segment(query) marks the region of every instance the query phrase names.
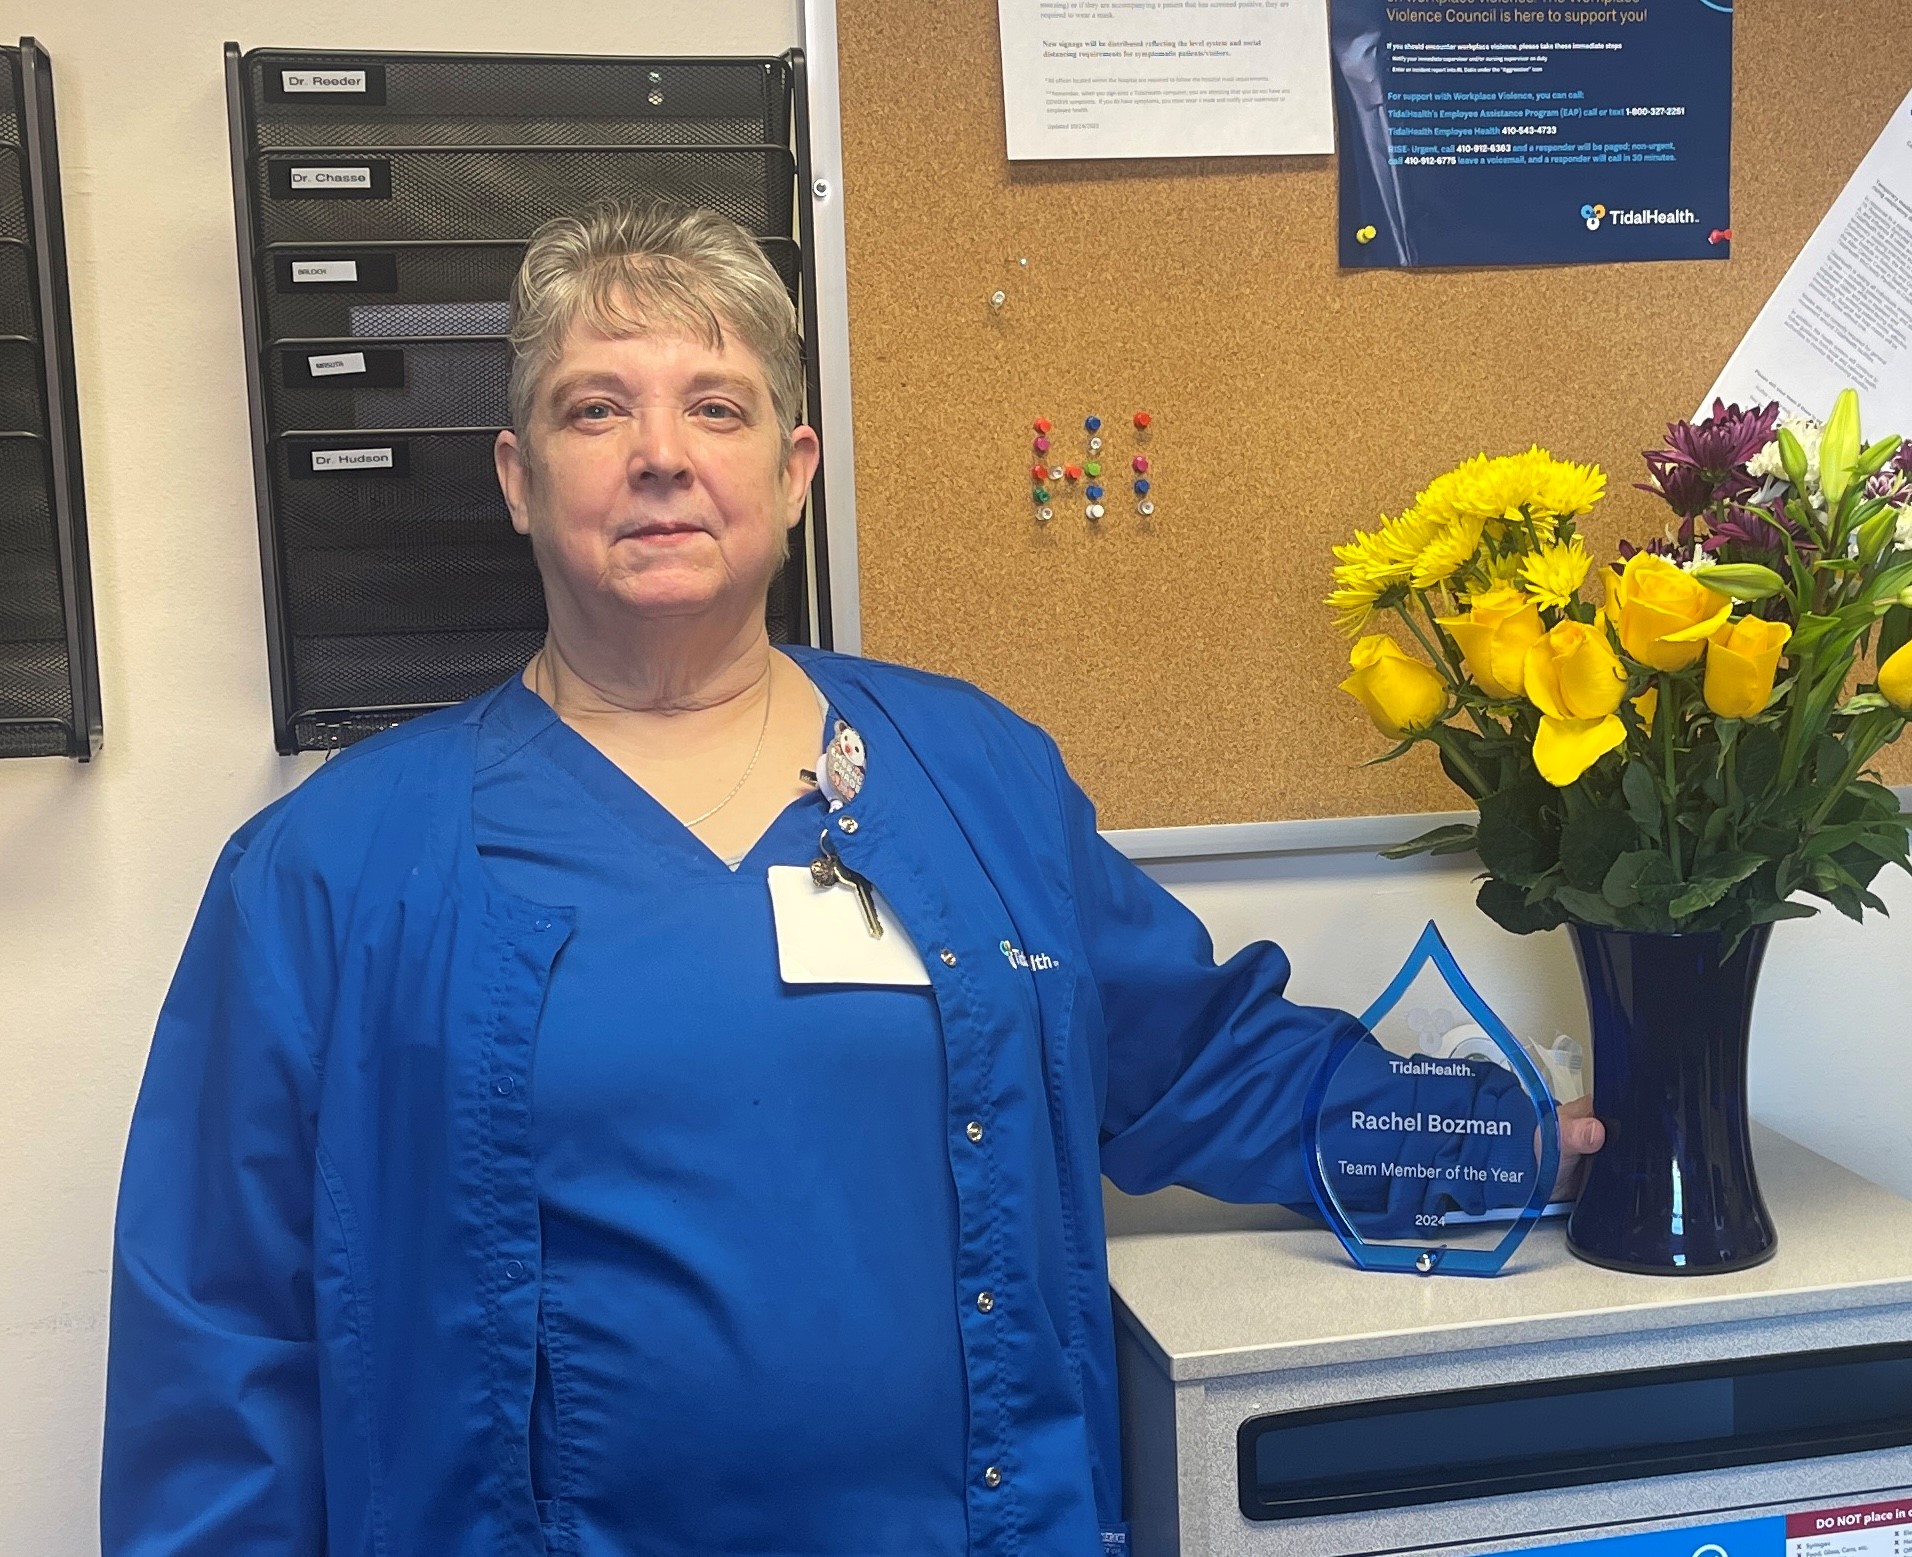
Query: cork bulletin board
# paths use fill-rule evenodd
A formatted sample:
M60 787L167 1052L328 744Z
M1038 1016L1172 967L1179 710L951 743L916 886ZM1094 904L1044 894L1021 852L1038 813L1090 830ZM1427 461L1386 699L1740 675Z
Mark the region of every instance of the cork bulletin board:
M1903 0L1742 0L1736 19L1733 258L1723 262L1398 273L1338 270L1336 170L1330 157L1007 163L995 0L837 0L863 651L972 679L1052 731L1108 827L1129 828L1453 810L1463 803L1425 752L1378 769L1359 766L1385 744L1343 693L1347 645L1323 606L1335 542L1406 505L1429 478L1465 456L1542 447L1607 470L1608 496L1584 526L1596 558L1663 528L1667 509L1632 487L1669 419L1689 414L1907 90ZM1055 422L1053 458L1080 460L1089 413L1107 422L1108 515L1095 527L1067 500L1043 528L1029 499L1032 421ZM1132 453L1150 457L1157 513L1139 520L1127 487ZM1155 417L1146 449L1128 430L1135 409ZM1912 778L1905 742L1886 766L1894 783Z

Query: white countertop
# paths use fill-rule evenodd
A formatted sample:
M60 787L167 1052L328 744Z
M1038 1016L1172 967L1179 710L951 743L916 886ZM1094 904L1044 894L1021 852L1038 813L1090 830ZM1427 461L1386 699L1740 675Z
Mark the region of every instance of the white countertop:
M1280 1211L1213 1214L1190 1197L1181 1222L1208 1230L1111 1233L1108 1249L1117 1323L1132 1330L1174 1380L1200 1380L1280 1369L1789 1315L1821 1313L1912 1302L1912 1204L1763 1127L1754 1136L1760 1186L1781 1238L1777 1255L1764 1265L1732 1275L1653 1278L1611 1271L1576 1260L1564 1247L1564 1218L1542 1222L1493 1279L1366 1272L1354 1266L1334 1236ZM1213 1224L1231 1219L1263 1223L1217 1230Z

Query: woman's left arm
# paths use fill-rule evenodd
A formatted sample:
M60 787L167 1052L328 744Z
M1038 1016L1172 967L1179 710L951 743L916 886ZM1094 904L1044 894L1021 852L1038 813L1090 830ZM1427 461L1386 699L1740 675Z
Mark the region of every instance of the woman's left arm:
M1255 942L1218 966L1210 937L1196 916L1100 836L1092 802L1071 779L1051 744L1079 929L1101 1005L1107 1045L1106 1089L1101 1117L1103 1171L1122 1190L1137 1195L1178 1183L1231 1202L1277 1202L1313 1208L1299 1140L1308 1089L1334 1040L1361 1029L1353 1017L1342 1011L1299 1005L1286 999L1290 962L1273 942Z

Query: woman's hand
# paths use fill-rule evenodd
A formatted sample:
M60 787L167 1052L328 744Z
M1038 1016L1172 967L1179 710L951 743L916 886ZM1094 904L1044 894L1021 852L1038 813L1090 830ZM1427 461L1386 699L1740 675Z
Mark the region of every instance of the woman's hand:
M1604 1124L1592 1114L1592 1098L1588 1095L1558 1107L1560 1150L1559 1171L1549 1200L1555 1202L1577 1197L1586 1165L1585 1159L1602 1148L1605 1137Z

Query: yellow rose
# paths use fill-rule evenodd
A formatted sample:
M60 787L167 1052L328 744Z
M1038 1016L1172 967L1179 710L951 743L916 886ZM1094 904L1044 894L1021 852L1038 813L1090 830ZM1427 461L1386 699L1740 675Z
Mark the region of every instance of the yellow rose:
M1627 560L1622 574L1606 573L1607 615L1615 623L1622 647L1636 660L1658 670L1677 671L1694 664L1706 650L1708 638L1728 622L1733 604L1728 596L1697 581L1663 557L1639 551Z
M1438 619L1461 649L1469 675L1489 696L1508 700L1522 695L1524 683L1524 662L1527 650L1545 634L1537 608L1517 587L1500 585L1470 598L1468 615Z
M1781 653L1793 630L1789 625L1743 616L1712 635L1704 674L1703 695L1708 708L1721 718L1746 719L1763 712L1770 697Z
M1566 719L1543 717L1533 747L1534 762L1542 777L1556 787L1565 787L1575 781L1603 755L1621 745L1626 739L1625 725L1616 715L1610 714L1601 719Z
M1392 740L1428 728L1438 721L1448 706L1447 686L1439 675L1427 665L1406 655L1392 639L1382 633L1362 637L1353 647L1349 658L1353 673L1339 685L1363 704L1378 729Z
M1884 661L1879 670L1877 683L1879 692L1902 713L1912 714L1912 642L1902 646Z
M1601 625L1590 626L1564 619L1527 651L1524 666L1524 690L1529 700L1548 718L1580 720L1601 719L1615 712L1624 694L1626 675Z

